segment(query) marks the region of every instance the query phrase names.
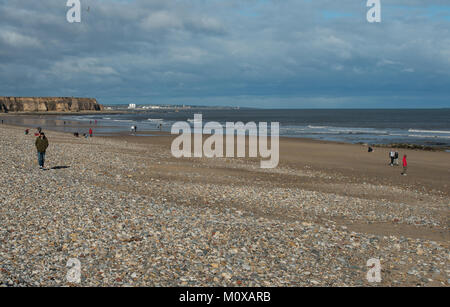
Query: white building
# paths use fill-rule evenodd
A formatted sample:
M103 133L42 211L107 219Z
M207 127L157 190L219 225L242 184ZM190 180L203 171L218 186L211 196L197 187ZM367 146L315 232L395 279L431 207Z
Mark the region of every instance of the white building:
M129 104L128 109L136 109L136 104Z

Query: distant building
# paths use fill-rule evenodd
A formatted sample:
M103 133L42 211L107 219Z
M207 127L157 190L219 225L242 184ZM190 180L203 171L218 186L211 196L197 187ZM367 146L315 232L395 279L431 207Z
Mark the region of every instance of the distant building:
M136 104L129 104L128 109L136 109Z
M146 105L148 106L144 106L141 108L145 110L152 109L161 109L161 106L151 105Z

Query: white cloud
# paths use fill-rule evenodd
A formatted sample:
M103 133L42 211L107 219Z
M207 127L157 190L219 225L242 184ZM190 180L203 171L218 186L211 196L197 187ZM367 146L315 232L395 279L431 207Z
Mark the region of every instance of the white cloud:
M164 29L166 30L174 28L182 28L182 22L180 18L169 12L163 11L158 12L150 13L142 22L142 27L147 30L151 30Z
M42 46L39 40L35 38L28 36L12 31L3 30L1 31L0 32L0 40L4 43L12 47L40 47Z

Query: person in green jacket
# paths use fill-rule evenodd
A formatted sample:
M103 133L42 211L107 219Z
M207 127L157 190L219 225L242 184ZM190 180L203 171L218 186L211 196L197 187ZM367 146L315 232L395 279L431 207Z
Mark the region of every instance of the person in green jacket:
M37 149L38 161L40 169L44 169L45 157L46 151L49 145L49 144L48 140L43 132L41 132L39 136L36 140L35 144Z

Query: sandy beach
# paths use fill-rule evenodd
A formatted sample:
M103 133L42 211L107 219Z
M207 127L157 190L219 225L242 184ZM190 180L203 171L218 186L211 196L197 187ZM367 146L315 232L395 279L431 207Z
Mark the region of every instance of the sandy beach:
M81 260L82 286L398 286L449 286L450 260L449 251L450 153L399 149L400 154L408 154L408 176L401 176L401 167L389 167L388 148L377 148L369 154L366 146L288 138L280 139L280 162L278 168L262 170L259 166L259 159L203 158L175 159L169 150L173 137L163 133L152 138L126 135L85 139L59 132L47 131L50 144L45 171L38 169L33 135L25 136L21 127L2 125L0 129L0 167L2 192L0 196L0 286L76 286L66 281L66 263L71 257ZM378 258L382 264L381 283L369 283L366 278L369 258Z

